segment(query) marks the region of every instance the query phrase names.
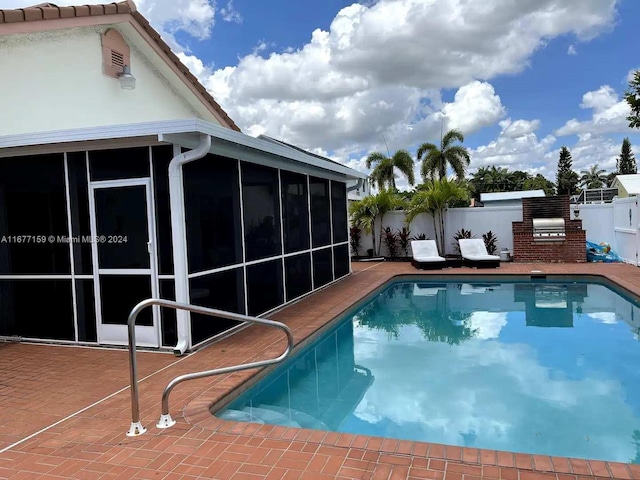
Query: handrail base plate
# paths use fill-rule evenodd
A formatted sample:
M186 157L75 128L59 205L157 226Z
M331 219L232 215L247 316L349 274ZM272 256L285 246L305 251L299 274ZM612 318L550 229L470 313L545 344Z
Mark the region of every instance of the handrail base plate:
M141 422L132 422L129 430L126 435L130 437L137 436L144 434L147 430L142 426Z
M161 416L157 424L156 425L157 428L164 429L168 428L176 424L176 421L172 419L171 415L169 414L161 414Z

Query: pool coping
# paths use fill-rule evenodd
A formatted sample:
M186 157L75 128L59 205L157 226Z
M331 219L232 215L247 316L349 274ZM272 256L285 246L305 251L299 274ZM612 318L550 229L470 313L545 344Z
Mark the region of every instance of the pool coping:
M328 447L347 448L354 458L376 452L386 456L384 460L393 464L411 467L415 458L434 460L434 465L448 471L474 476L518 480L518 471L529 472L540 480L555 475L558 480L564 480L561 475L571 475L623 479L640 479L640 465L627 463L522 453L488 449L463 447L429 442L423 442L299 428L230 421L215 417L210 411L220 409L241 395L249 388L280 366L274 365L256 372L236 372L224 392L208 393L193 400L184 407L183 415L188 424L202 429L225 435L246 435L272 442L297 442ZM534 273L499 273L483 269L457 273L438 271L426 273L420 272L404 272L392 274L382 282L374 285L339 313L299 340L291 354L295 356L325 332L338 324L344 317L394 282L410 278L425 281L437 282L438 278L459 279L487 276L496 279L516 278L521 279ZM548 279L559 279L578 276L590 278L598 283L615 288L640 303L640 296L604 273L547 273L535 271L536 275L541 274ZM286 307L273 315L286 311ZM525 480L526 475L520 474L520 478Z

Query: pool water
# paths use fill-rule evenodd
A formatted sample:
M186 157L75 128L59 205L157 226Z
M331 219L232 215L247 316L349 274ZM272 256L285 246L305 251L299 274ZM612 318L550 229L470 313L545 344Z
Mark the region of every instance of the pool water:
M640 463L640 310L637 302L600 283L542 281L483 283L397 281L385 287L281 367L275 370L215 415L227 419L319 429L367 435L527 453Z

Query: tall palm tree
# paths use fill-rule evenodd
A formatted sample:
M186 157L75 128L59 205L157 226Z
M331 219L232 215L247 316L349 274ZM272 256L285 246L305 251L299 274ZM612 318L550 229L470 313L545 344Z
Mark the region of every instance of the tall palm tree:
M371 153L366 160L366 167L369 168L375 163L375 167L370 176L371 181L381 190L387 187L394 191L396 190L395 175L395 169L399 170L401 174L405 176L409 184L413 186L415 182L414 169L414 161L408 151L401 149L396 152L392 157L386 157L383 153L377 152Z
M582 170L581 172L582 176L580 178L580 186L585 187L589 189L593 189L602 188L605 184L607 180L606 171L598 168L598 164L594 164L596 165L591 166L589 170Z
M446 177L440 180L427 180L425 183L425 189L421 189L416 192L406 209L405 222L409 225L420 213L428 213L432 216L436 240L440 253L444 254L445 250L444 231L444 211L453 201L464 199L469 197L469 193L460 181L456 181L448 180Z
M470 163L470 156L468 150L461 145L455 145L454 141L464 142L464 135L459 131L454 129L449 131L442 137L439 149L435 144L429 143L425 143L420 146L417 153L418 160L422 162L421 173L425 182L428 178L435 179L437 173L437 178L442 179L446 178L447 168L449 166L453 169L458 179L464 178L465 172L467 167Z

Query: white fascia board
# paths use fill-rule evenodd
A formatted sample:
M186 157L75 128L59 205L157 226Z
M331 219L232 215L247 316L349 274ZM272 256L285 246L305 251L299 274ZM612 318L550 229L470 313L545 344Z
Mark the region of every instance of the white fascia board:
M324 170L341 174L350 179L366 178L365 174L344 166L328 161L324 161L310 155L268 141L255 138L225 127L219 126L196 118L188 119L125 124L66 130L4 136L0 136L0 149L5 148L40 145L98 140L157 135L160 141L164 135L191 133L204 133L210 135L215 139L219 139L248 148L293 160Z
M214 137L251 148L294 160L311 165L320 169L333 171L344 174L351 178L366 178L367 175L345 166L334 163L328 160L324 161L317 158L311 155L307 155L294 149L268 141L249 136L233 130L215 125L198 119L196 121L198 125L198 132L208 134Z
M323 168L318 168L308 164L295 160L248 147L216 138L213 138L210 153L215 155L244 161L273 168L278 168L297 173L325 178L327 179L345 182L354 181L354 177ZM195 148L198 144L198 135L191 133L189 134L172 134L162 135L161 139L166 142L190 149Z

